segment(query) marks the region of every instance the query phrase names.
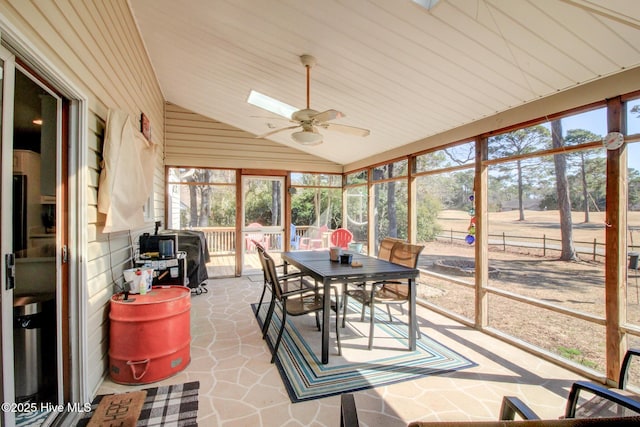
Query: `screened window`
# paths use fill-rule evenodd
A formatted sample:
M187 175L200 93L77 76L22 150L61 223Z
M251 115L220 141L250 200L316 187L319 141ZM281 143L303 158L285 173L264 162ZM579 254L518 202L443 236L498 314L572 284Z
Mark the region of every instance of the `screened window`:
M627 128L626 135L640 135L640 99L633 99L626 102L626 126Z
M198 227L235 227L236 202L235 171L197 168L168 168L168 221L167 228L180 229Z
M298 238L298 249L313 249L328 248L330 245L329 241L330 231L342 226L342 176L337 174L291 173L291 180L293 189L291 199L291 230Z
M408 174L408 160L404 159L399 161L379 166L373 168L372 173L372 177L374 181L377 181L387 179L391 179L401 177L406 177Z
M353 233L353 242L363 245L360 249L362 252L367 253L369 215L368 204L368 186L367 182L368 176L367 169L362 171L351 173L346 176L345 200L347 217L344 226Z
M470 210L473 206L473 201L469 198L473 196L474 186L475 142L468 142L416 156L416 184L417 242L425 245L422 255L433 261L421 266L427 270L440 274L418 285L418 295L435 304L457 314L470 319L474 318L474 293L472 288L463 286L446 279L441 275L463 270L456 270L453 262L451 270L444 270L439 266L443 262L452 260L471 265L475 256L474 247L465 243L465 239L470 222ZM461 281L469 277L460 277Z
M291 182L293 186L320 187L342 187L342 176L335 174L321 174L299 173L291 173Z
M640 252L640 141L626 143L627 153L627 227L629 263L627 272L626 295L627 300L626 311L627 322L640 328L640 272L637 257ZM626 102L627 136L640 136L640 99L633 99ZM634 337L628 345L638 345L640 338Z
M489 287L537 300L547 307L535 307L508 299L501 295L490 294L488 298L489 325L558 355L602 372L605 364L602 352L594 351L605 346L605 329L598 324L582 319L569 317L560 310L572 310L595 316L604 316L605 296L604 284L606 172L606 152L600 144L606 123L604 110L600 109L491 137L489 151L494 159L505 159L489 165L488 193ZM541 150L554 150L552 155L535 155ZM563 148L585 145L583 149L567 151ZM524 309L531 312L531 316L518 316ZM586 144L597 142L597 148Z
M466 165L473 166L475 159L475 142L469 142L420 155L416 157L416 173L426 172L434 170Z
M408 170L408 160L400 161L378 166L373 169L373 179L378 182L373 185L374 237L376 251L383 238L388 237L407 239L408 221L408 184L407 180Z
M565 117L490 137L488 141L489 160L521 156L526 156L537 152L558 147L559 140L565 146L579 145L591 142L599 142L607 132L606 108L597 109Z
M358 172L357 172L346 175L346 185L367 184L368 174L367 170L363 170Z

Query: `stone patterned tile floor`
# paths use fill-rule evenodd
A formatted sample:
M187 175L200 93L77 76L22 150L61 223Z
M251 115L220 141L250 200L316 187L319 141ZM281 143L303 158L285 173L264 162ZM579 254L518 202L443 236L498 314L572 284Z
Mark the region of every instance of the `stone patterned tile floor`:
M250 304L258 301L262 288L262 282L242 277L210 280L207 285L208 293L192 296L191 323L191 363L185 370L152 386L199 380L200 384L198 423L201 427L218 426L231 427L254 426L274 427L289 426L339 426L339 396L292 404L275 365L271 364L269 348L262 338ZM566 397L573 382L583 378L578 375L494 338L435 313L423 307L418 307L418 321L421 331L476 363L474 368L358 392L355 396L361 427L399 427L416 420L497 420L503 395L515 395L524 400L543 418L556 418L562 415ZM153 385L130 386L115 384L107 377L96 394L102 394L136 390ZM359 321L359 316L351 314L353 321Z

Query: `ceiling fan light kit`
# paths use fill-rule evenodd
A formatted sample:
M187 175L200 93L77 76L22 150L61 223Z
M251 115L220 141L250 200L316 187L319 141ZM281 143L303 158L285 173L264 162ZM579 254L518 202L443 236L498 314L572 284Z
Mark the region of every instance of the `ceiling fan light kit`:
M332 109L321 112L319 112L310 108L310 68L316 64L316 60L312 55L300 55L300 60L306 69L306 108L294 112L290 118L291 122L298 123L295 125L273 130L262 135L257 136L257 138L263 138L285 130L302 127L301 131L292 133L291 137L293 141L302 145L311 146L323 143L323 136L315 130L317 126L322 128L362 137L369 135L369 130L341 124L332 124L327 122L332 120L341 118L345 116L342 112ZM269 110L277 115L279 112Z
M323 138L321 134L303 130L303 131L294 132L291 136L294 141L300 144L310 146L318 145L323 142Z

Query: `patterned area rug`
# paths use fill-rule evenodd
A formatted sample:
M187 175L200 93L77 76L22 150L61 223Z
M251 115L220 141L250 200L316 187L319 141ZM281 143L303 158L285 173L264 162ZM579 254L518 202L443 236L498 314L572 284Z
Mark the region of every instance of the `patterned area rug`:
M368 351L368 338L369 324L367 311L364 322L360 322L360 303L350 301L346 327L340 329L342 355L338 357L335 336L335 315L331 314L330 352L329 363L325 365L321 364L321 333L317 330L314 315L287 318L287 325L278 351L277 366L293 403L405 381L428 375L435 375L471 367L476 364L423 334L414 352L408 351L406 315L402 320L394 317L391 323L386 312L377 308L373 350ZM281 310L277 307L269 329L268 343L272 351L281 323ZM258 320L261 328L269 304L263 304L258 315ZM254 314L258 305L252 304Z
M137 427L148 426L181 427L188 427L197 426L198 397L199 381L187 383L143 389L148 392L136 425ZM92 412L88 412L84 417L76 426L83 427L87 425L93 413L105 395L98 395L92 403Z

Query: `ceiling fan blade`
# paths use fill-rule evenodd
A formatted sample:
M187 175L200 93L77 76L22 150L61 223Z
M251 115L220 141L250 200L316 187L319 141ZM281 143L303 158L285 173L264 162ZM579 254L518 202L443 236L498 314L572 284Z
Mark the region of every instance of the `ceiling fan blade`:
M274 130L261 135L256 136L255 138L265 138L272 135L286 130L293 129L300 127L300 125L294 125L296 126L292 126L276 129Z
M329 130L336 131L351 135L365 137L370 134L370 130L351 126L339 124L332 124L327 123L323 124L318 125Z
M345 116L342 112L332 109L321 112L312 117L313 120L320 123L340 118L345 117Z

